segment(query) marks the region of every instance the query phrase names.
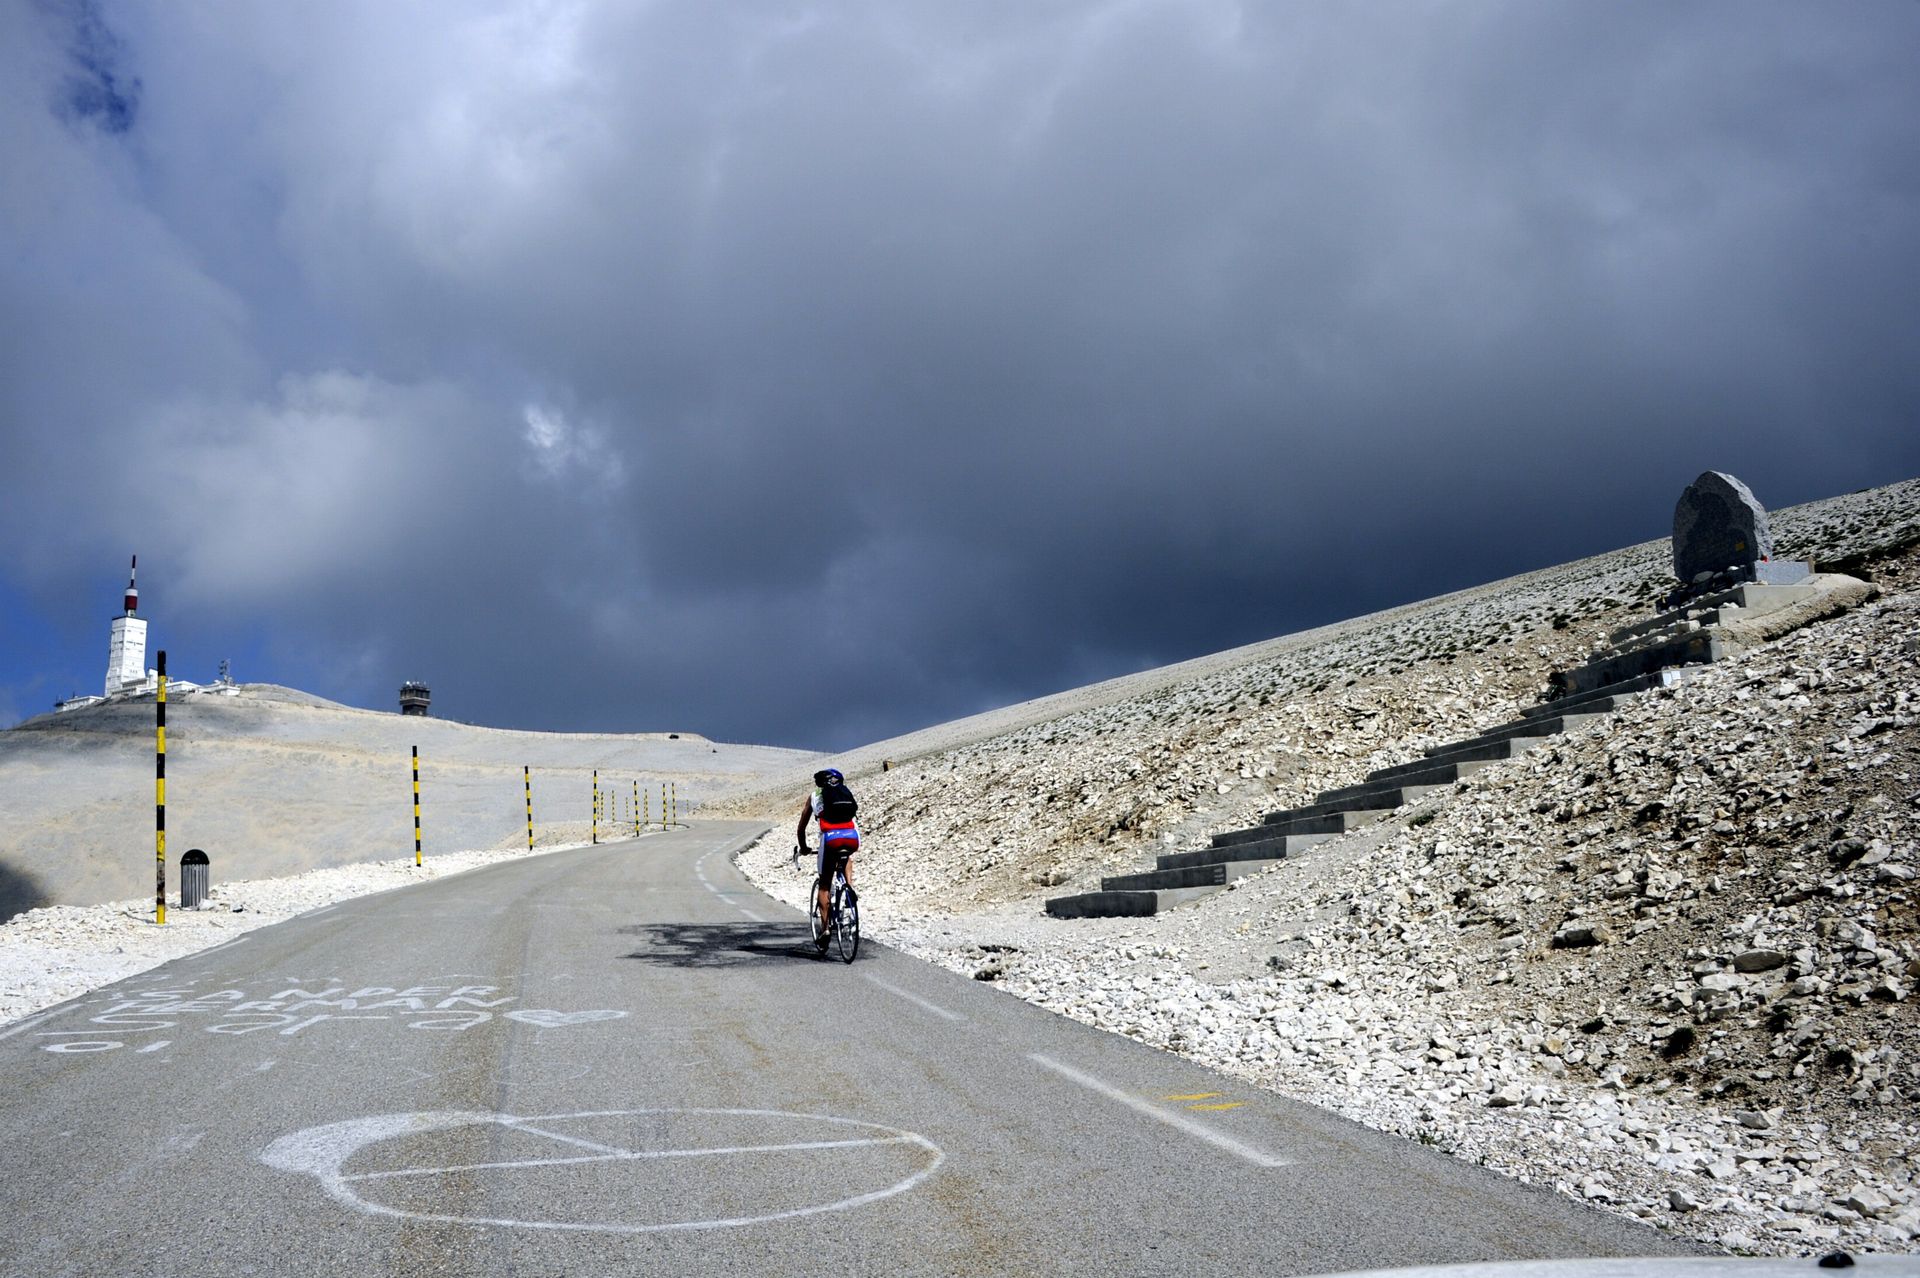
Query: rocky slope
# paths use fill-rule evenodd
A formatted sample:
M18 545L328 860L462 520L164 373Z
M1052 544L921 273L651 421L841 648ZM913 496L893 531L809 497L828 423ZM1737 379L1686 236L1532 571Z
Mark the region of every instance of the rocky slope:
M1777 551L1876 579L1880 600L1705 670L1694 682L1644 697L1607 719L1187 908L1151 919L1059 921L1041 915L1041 900L1178 849L1507 718L1613 627L1644 616L1667 586L1664 541L1248 649L1081 696L1012 710L933 733L855 754L901 760L886 772L850 769L863 802L865 918L874 934L1077 1018L1201 1059L1261 1084L1728 1247L1785 1253L1827 1243L1910 1251L1920 1235L1920 998L1914 874L1920 867L1920 650L1920 481L1775 513ZM756 805L778 825L741 863L773 892L797 900L788 796Z

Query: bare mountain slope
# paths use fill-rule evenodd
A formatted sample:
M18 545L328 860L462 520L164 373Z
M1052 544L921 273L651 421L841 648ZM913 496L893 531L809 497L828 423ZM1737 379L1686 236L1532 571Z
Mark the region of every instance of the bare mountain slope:
M594 768L624 818L639 782L657 819L660 784L671 780L684 807L734 787L799 773L804 752L714 743L694 734L569 734L515 731L356 709L270 685L244 685L237 696L194 694L168 700L168 826L171 863L192 846L207 850L217 879L260 878L412 852L411 747L420 750L424 841L429 854L524 840L526 817L521 768L532 767L537 835L543 841L588 837ZM0 919L41 903L83 904L139 896L153 887L154 705L150 698L37 717L0 734Z
M1024 899L1057 885L1092 886L1102 874L1142 867L1155 852L1193 845L1207 833L1252 824L1261 815L1498 723L1540 698L1551 671L1576 664L1610 629L1645 616L1671 584L1668 542L1659 540L1461 592L959 720L835 756L836 764L859 781L875 871L910 894L901 903L932 910ZM1920 480L1772 512L1777 554L1831 562L1920 535ZM732 795L713 811L785 817L798 799L790 787ZM913 868L936 866L922 891Z
M1777 550L1874 579L1880 599L1710 667L1685 686L1641 697L1612 716L1185 908L1148 919L1055 920L1041 901L1151 860L1508 718L1612 628L1643 617L1669 584L1664 540L880 744L850 757L901 761L887 772L854 769L867 838L859 870L866 925L876 935L1073 1016L1215 1064L1256 1082L1726 1246L1783 1253L1829 1243L1910 1251L1919 1239L1920 931L1913 880L1920 864L1920 481L1774 512ZM792 821L786 797L762 807L782 822L742 864L772 891L797 900L800 882L783 860Z

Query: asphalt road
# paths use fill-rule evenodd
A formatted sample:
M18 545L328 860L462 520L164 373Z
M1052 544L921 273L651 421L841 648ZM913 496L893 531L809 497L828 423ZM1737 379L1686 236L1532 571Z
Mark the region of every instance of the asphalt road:
M514 862L313 912L0 1030L0 1273L25 1275L412 1274L1283 1274L1473 1260L1677 1253L1687 1249L1657 1234L1050 1014L992 989L868 943L852 966L814 956L799 915L752 889L728 862L756 827L719 824Z

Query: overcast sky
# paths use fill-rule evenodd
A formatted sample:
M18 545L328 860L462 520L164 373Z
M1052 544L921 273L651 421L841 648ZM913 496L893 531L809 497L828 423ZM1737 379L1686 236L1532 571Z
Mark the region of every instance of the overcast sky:
M515 728L697 731L723 739L839 749L967 713L1664 535L1679 491L1703 468L1732 471L1772 508L1920 473L1920 5L1767 3L1005 2L98 4L21 0L0 11L0 725L99 687L128 555L140 554L143 609L176 677L261 679L387 709L401 679L425 680L446 716Z

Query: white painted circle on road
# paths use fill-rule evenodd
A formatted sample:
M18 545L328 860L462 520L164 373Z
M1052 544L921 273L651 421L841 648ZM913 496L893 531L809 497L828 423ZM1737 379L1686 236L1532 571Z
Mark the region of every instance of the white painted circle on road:
M898 1195L925 1180L945 1160L943 1150L917 1133L841 1117L757 1109L661 1108L521 1116L475 1111L428 1111L377 1115L305 1129L277 1139L259 1157L277 1169L313 1176L334 1201L362 1213L420 1220L519 1228L634 1233L732 1228L864 1206ZM538 1200L540 1210L498 1215L445 1210L448 1202L471 1202L476 1196L491 1204Z

